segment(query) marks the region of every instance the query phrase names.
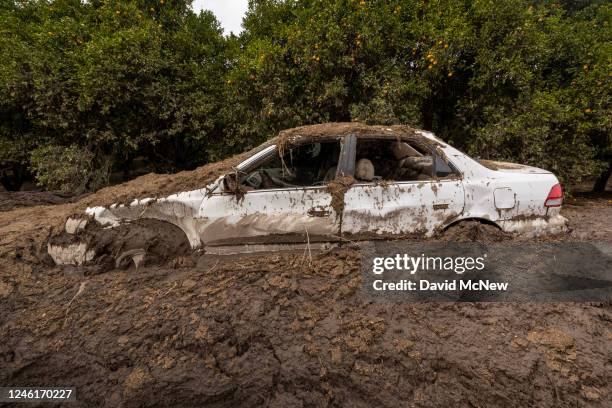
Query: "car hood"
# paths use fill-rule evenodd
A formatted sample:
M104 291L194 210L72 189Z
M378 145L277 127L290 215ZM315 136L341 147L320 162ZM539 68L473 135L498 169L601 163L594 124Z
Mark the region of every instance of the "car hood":
M551 172L546 170L530 166L507 162L496 161L486 160L478 160L478 163L491 170L510 173L538 174L552 174Z

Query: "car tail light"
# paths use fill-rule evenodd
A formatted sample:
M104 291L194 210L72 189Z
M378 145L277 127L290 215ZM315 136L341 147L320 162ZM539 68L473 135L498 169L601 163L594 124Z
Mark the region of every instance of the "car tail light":
M552 187L544 204L546 208L547 207L558 207L562 205L563 199L563 193L562 188L560 184L557 184Z

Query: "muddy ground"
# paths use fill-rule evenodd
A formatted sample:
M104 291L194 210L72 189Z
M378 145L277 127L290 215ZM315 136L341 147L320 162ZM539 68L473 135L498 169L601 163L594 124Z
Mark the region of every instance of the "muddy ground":
M76 197L59 192L33 191L15 191L17 192L0 191L0 211L9 211L18 208L44 205L77 202L80 197Z
M140 189L143 194L159 185L168 190L182 185L180 176L171 187L163 177L149 175L143 182L108 188L78 202L17 208L0 213L0 386L77 386L77 402L69 406L212 406L216 407L257 406L287 407L360 406L475 406L612 407L612 307L608 304L536 303L468 303L380 304L366 299L360 292L359 251L347 247L313 255L312 261L303 253L256 254L226 257L192 256L170 259L167 266L121 269L93 275L81 268L52 266L43 255L46 237L70 214L97 200L120 199ZM596 197L579 196L569 201L562 212L570 219L572 231L564 240L612 241L612 195Z

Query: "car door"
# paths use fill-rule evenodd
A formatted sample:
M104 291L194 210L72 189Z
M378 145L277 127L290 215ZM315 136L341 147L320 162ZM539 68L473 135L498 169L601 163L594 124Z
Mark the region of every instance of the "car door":
M297 174L305 169L282 167L296 158L294 149L288 149L278 168L269 162L279 159L277 146L272 146L256 157L248 159L236 168L243 191L233 192L229 188L221 186L204 200L200 208L200 219L206 220L200 224L198 232L201 240L205 245L223 245L269 243L283 243L328 241L337 239L339 231L339 218L331 205L332 196L327 190L325 178L312 176L309 180L299 182L288 177L284 177L283 173L293 171ZM337 144L325 159L325 163L317 157L303 157L301 165L312 173L317 169L316 161L320 160L319 176L326 172L328 177L334 179L341 144L339 139L327 143ZM262 178L270 179L276 185L257 185ZM317 144L304 143L299 148L316 150Z
M394 179L393 175L398 173L396 164L402 161L389 153L385 156L385 148L376 149L376 138L371 146L359 146L365 139L357 139L356 158L358 163L363 158L376 156L373 164L375 176L374 180L358 180L345 194L344 207L341 230L343 234L355 234L366 233L399 235L406 234L421 234L432 235L438 229L443 227L462 212L464 205L464 192L460 176L453 167L432 149L427 151L412 149L415 154L422 155L414 160L424 162L427 157L431 157L431 172L425 170L414 179ZM393 143L387 140L379 143ZM387 174L377 175L377 171Z

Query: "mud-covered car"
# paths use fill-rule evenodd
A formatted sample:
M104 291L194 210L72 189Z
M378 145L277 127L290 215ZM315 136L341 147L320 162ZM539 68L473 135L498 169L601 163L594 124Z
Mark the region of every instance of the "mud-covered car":
M290 129L264 144L227 174L222 174L210 185L161 198L142 198L126 204L87 208L85 214L68 219L63 232L49 241L48 252L57 264L84 264L103 254L118 260L126 258L137 260L145 256L153 243L172 245L168 238L183 235L184 247L208 249L216 246L350 240L363 237L417 234L431 236L461 222L474 220L493 225L506 232L533 235L562 232L566 229L566 220L559 213L563 198L560 184L552 172L533 167L510 163L475 160L428 132L404 126L368 126L360 124L325 124ZM122 230L123 244L112 244L114 230ZM147 226L147 220L157 225L153 228ZM167 225L171 232L159 225ZM147 233L137 232L149 228Z

